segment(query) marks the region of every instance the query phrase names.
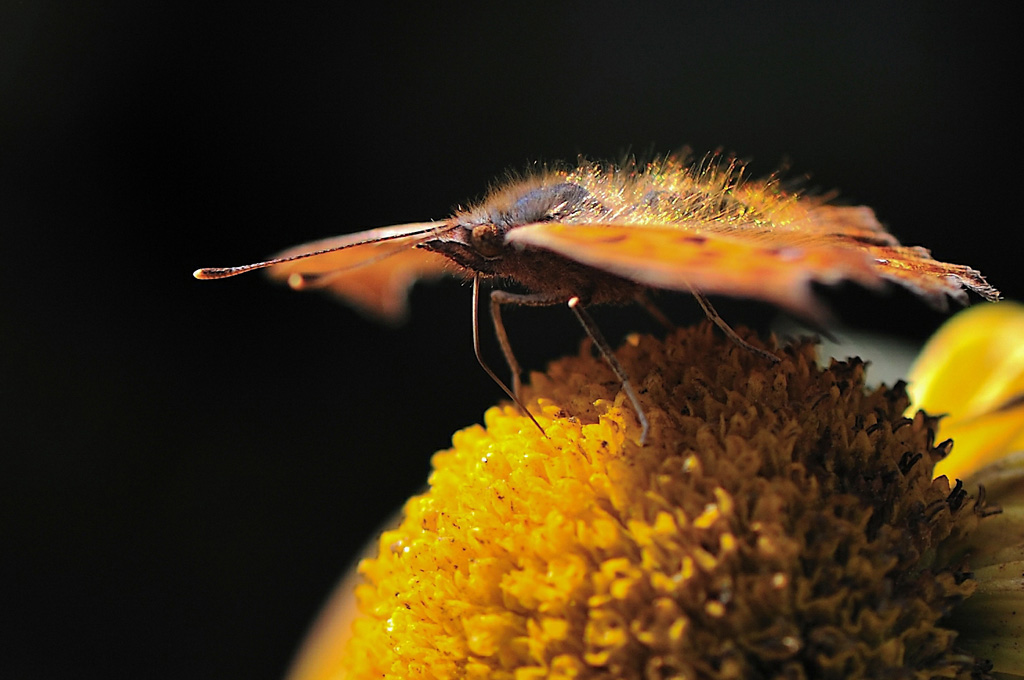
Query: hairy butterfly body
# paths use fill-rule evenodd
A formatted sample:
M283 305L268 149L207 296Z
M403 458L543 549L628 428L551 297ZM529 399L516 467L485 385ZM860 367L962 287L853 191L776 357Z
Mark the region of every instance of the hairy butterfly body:
M924 248L903 246L880 224L869 207L829 205L825 200L784 190L777 180L747 180L739 163L716 156L692 166L681 156L669 156L642 166L632 163L620 166L582 161L574 168L545 169L495 188L483 201L442 221L387 227L301 245L266 261L240 267L196 270L197 279L221 278L268 266L272 277L286 280L294 287L324 289L373 314L390 320L403 316L409 287L417 280L449 273L473 278L474 286L474 342L480 359L477 314L480 278L515 282L528 293L492 290L490 307L499 341L514 375L510 391L481 360L485 369L518 404L520 372L500 317L501 305L569 305L616 372L641 421L643 442L649 428L629 380L585 310L590 304L646 302L645 292L653 288L692 292L714 321L735 339L739 340L709 306L705 295L723 295L763 300L808 320L821 321L824 312L813 297L812 282L833 284L847 279L874 289L890 282L906 287L941 309L950 297L964 303L968 289L992 301L1000 294L974 268L937 261Z

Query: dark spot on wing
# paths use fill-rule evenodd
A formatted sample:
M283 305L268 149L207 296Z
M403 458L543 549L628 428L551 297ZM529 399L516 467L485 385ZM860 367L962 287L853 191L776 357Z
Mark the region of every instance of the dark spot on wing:
M686 234L679 237L679 241L686 243L698 244L702 244L707 242L707 237L703 235L697 234Z
M599 239L602 243L618 243L624 241L628 238L628 235L622 233L617 231L614 231L608 235L604 236Z

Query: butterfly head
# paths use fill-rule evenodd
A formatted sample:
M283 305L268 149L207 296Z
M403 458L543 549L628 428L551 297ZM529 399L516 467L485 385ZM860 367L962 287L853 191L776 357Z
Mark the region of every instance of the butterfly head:
M465 269L487 275L501 275L502 262L509 246L504 242L507 231L490 222L472 223L455 218L454 228L443 231L436 236L421 243L419 247L432 251L444 256Z
M508 242L508 235L512 230L526 225L550 222L592 221L609 212L586 188L575 183L563 181L537 184L535 180L525 180L504 189L480 205L458 213L453 218L454 228L423 244L426 248L443 254L466 268L483 273L500 274L500 262L514 252L516 247Z

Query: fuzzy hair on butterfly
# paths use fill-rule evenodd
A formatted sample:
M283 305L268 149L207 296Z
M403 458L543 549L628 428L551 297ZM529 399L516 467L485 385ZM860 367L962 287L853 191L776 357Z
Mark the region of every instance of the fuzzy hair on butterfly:
M938 261L925 248L903 246L878 220L869 207L832 205L826 199L786 190L777 178L747 179L741 162L715 153L694 164L680 153L642 164L632 161L619 165L581 160L574 166L544 167L498 185L481 201L441 221L386 227L300 245L265 261L239 267L196 270L199 279L223 278L259 268L299 289L322 289L373 315L394 321L405 314L408 288L418 280L453 274L474 280L474 337L479 357L476 299L481 279L515 282L525 293L491 290L490 309L498 339L514 376L510 391L481 360L488 373L516 400L521 374L500 318L503 305L545 306L568 303L624 384L646 430L646 423L628 381L585 309L593 304L639 302L651 308L646 296L651 289L692 292L713 321L738 342L738 338L714 312L706 298L707 294L761 300L817 324L826 316L813 294L812 283L833 284L848 280L875 290L889 284L901 285L941 309L950 297L964 304L969 290L990 301L1000 296L976 269Z
M222 278L255 268L270 267L271 276L300 288L326 290L369 312L391 319L405 312L405 292L414 281L450 273L511 279L532 292L559 292L563 302L575 294L589 303L629 301L637 288L672 289L763 300L812 321L821 317L810 283L832 284L848 280L876 289L889 281L906 287L936 307L945 308L947 296L964 303L968 289L991 301L1000 295L974 268L936 261L925 248L904 246L880 224L869 207L831 205L821 198L784 190L777 179L745 179L741 163L717 155L693 165L677 154L640 166L633 162L618 166L581 160L576 167L544 168L496 187L485 199L443 221L387 227L299 245L256 265L224 269L199 269L196 278Z

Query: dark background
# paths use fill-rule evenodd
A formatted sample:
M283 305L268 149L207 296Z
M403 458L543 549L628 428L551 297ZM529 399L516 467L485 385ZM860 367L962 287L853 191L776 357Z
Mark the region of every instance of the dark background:
M926 244L939 258L974 265L1009 297L1020 298L1020 134L1009 104L1020 96L1019 28L990 3L871 2L834 10L809 1L754 8L743 4L502 3L502 8L422 6L213 5L192 12L172 2L58 3L0 3L0 450L1 677L276 678L283 672L303 632L347 562L381 520L426 480L430 455L501 396L471 356L468 289L453 281L415 289L411 321L398 330L376 325L328 299L271 286L259 275L210 284L191 279L195 267L245 263L305 240L392 223L443 218L454 205L478 197L503 170L533 161L722 147L753 160L754 174L765 174L791 159L791 175L811 174L810 184L872 206L903 242ZM828 297L843 322L920 342L944 318L899 292L882 298L843 288ZM533 368L576 347L582 333L565 309L512 311L507 319L522 361ZM598 310L611 336L647 322L629 310ZM732 321L766 321L772 310L724 303ZM680 321L700 318L695 304L667 302Z

